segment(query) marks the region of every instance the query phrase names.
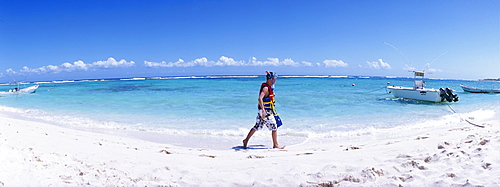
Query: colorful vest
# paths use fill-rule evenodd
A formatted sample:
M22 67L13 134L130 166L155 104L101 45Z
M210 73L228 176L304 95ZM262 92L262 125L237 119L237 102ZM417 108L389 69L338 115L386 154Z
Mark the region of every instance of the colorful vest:
M274 105L275 102L274 95L275 97L274 93L273 88L269 85L265 83L262 83L259 94L260 93L261 93L264 87L267 87L269 92L269 94L268 96L263 98L263 102L264 108L265 110L269 110L273 112L275 114L277 114L275 110L275 106ZM259 108L260 110L260 105Z

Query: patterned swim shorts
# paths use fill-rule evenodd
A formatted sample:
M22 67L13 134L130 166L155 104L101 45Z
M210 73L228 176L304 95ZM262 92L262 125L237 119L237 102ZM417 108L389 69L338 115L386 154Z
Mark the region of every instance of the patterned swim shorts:
M272 112L270 111L266 111L267 114L265 118L263 119L261 119L261 114L259 110L256 119L256 123L253 129L258 130L264 129L263 128L264 124L270 131L276 131L278 127L277 126L276 120Z

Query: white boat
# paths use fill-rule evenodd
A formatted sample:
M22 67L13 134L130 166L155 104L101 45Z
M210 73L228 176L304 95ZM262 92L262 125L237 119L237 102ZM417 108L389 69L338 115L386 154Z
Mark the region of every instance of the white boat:
M38 85L33 85L35 86L26 87L28 88L18 89L18 88L11 90L3 92L0 92L0 96L19 95L17 94L27 94L36 92L36 89L40 86Z
M467 86L462 84L460 84L460 85L464 91L474 93L500 93L500 89L483 89L472 87Z
M433 102L444 102L446 101L450 102L454 101L454 102L458 101L458 97L455 93L455 91L448 88L432 89L434 88L424 88L425 81L423 80L424 72L420 72L414 71L415 78L413 87L389 86L386 87L395 97L402 98L417 100ZM421 77L422 80L417 80L417 77Z

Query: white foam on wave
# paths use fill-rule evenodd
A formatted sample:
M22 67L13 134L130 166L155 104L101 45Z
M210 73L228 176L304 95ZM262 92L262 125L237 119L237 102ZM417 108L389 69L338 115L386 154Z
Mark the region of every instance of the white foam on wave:
M135 132L150 132L168 135L193 135L212 136L216 137L219 136L240 136L245 133L242 129L236 129L232 130L224 129L176 129L150 126L140 123L130 124L120 123L113 121L101 121L88 118L75 116L50 114L43 111L44 110L15 108L4 106L0 106L0 112L6 112L11 114L15 114L21 117L33 119L36 119L56 125L72 128L93 130L100 129L104 131L111 130L119 130ZM192 122L192 120L184 119L173 119L174 122L178 124Z
M42 114L43 112L39 110L33 109L26 109L10 107L4 106L0 106L0 111L5 112L21 114Z
M296 136L294 137L302 136L307 137L308 140L321 141L330 141L341 140L360 141L390 139L395 139L412 136L425 133L429 129L442 129L469 126L473 127L472 125L465 121L465 119L474 123L481 124L494 119L500 119L500 116L496 116L495 110L485 110L481 109L467 113L460 113L444 115L438 118L428 119L424 119L403 125L387 128L381 128L369 127L346 131L341 131L333 130L326 132L316 132L308 131L294 132L294 129L287 129L280 131L287 136Z
M120 123L112 121L100 121L82 117L63 115L57 115L49 114L41 110L33 109L26 109L0 106L0 111L17 113L25 117L33 118L64 125L64 126L97 129L95 128L110 129L117 129L137 131L149 131L157 133L176 134L190 134L214 136L240 136L246 134L251 125L247 125L238 129L171 129L158 126L154 127L139 123L129 124ZM355 137L367 135L382 134L387 134L387 132L392 132L407 131L411 131L420 130L431 127L439 127L447 124L462 123L464 118L471 119L477 121L484 121L495 117L495 111L491 110L485 110L481 109L467 113L460 113L445 115L436 119L423 119L414 123L386 128L381 128L369 127L344 131L332 130L325 132L320 132L309 130L288 128L286 124L280 129L282 135L297 137L335 138L336 137ZM188 122L181 119L171 119L177 123Z
M100 121L82 117L49 114L41 110L16 108L3 106L0 106L0 112L6 112L15 114L25 118L36 119L56 125L75 129L93 131L131 136L142 139L162 143L169 143L176 142L177 145L190 147L203 146L207 146L202 143L197 142L194 146L192 140L208 141L212 144L217 144L217 142L226 142L227 145L220 145L220 147L227 147L231 142L238 143L245 137L252 126L248 125L232 129L177 129L161 127L155 127L140 123L132 124L119 123L112 121ZM320 132L309 130L289 128L286 124L278 130L280 138L286 141L287 145L298 145L310 141L334 141L340 139L347 139L351 141L360 141L386 139L395 139L425 133L427 129L461 127L468 125L463 119L467 119L476 123L480 124L493 118L499 118L494 110L485 110L481 109L466 113L459 113L444 115L440 117L431 119L424 119L415 122L388 128L381 128L369 127L358 129L344 131L332 130L325 132ZM264 129L265 132L256 133L252 138L258 142L268 142L270 134Z

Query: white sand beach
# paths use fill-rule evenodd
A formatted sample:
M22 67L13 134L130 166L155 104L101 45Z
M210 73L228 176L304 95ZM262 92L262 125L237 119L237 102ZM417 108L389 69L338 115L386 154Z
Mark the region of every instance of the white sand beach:
M393 137L372 139L368 138L352 141L348 139L331 141L309 141L296 145L289 145L283 150L274 149L220 150L186 148L112 135L64 128L46 122L12 117L10 113L0 111L0 186L500 186L500 121L475 119L475 123L484 124L485 128L475 127L463 121L426 129L421 132L414 132Z

